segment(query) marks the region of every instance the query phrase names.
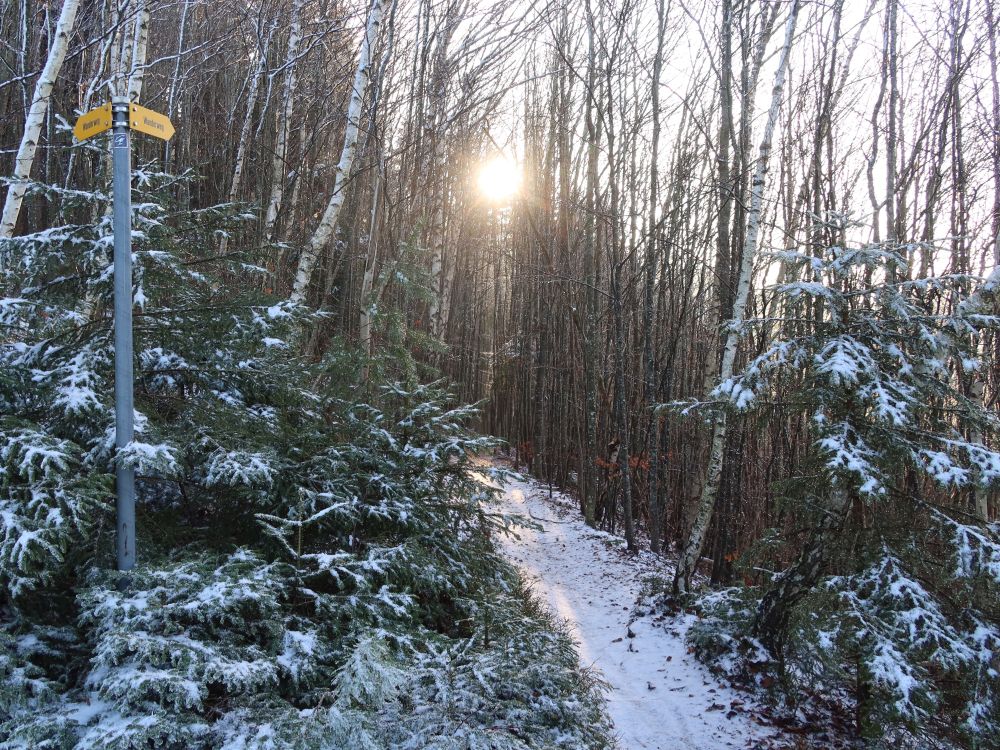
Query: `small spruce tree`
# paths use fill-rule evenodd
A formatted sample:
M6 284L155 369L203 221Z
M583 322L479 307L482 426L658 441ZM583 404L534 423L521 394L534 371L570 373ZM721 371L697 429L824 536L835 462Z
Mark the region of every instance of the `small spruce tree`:
M112 570L114 446L111 275L104 250L110 241L109 222L68 224L2 242L5 289L17 291L0 302L0 648L0 748L106 749L507 748L605 747L609 728L591 678L579 668L569 637L532 606L512 568L497 555L492 539L509 521L491 510L501 472L474 473L470 458L494 445L466 428L474 409L454 405L443 384L419 385L411 363L381 361L378 372L408 373L407 383L359 379L361 358L335 340L322 358L300 356L304 331L316 321L307 311L248 290L259 266L237 251L215 258L213 236L252 215L232 206L194 211L170 208L170 176L139 170L134 204L136 437L123 456L137 469L138 565L125 581ZM73 193L82 205L63 214L104 217L104 194ZM364 386L373 396L365 403L355 396Z
M797 475L778 488L798 527L812 530L791 542L764 544L753 565L785 560L784 569L761 587L710 593L701 602L708 617L692 636L700 646L716 653L742 643L745 660L777 663L789 695L854 696L860 731L873 740L919 748L928 736L983 748L1000 740L1000 663L1000 540L997 526L981 516L985 495L1000 482L1000 455L995 448L1000 419L976 397L971 380L982 377L992 350L984 344L998 327L997 290L988 283L969 295L978 280L959 275L909 279L905 257L912 248L830 247L817 257L795 252L779 253L781 260L805 270L808 280L777 286L783 320L759 319L748 324L770 328L782 324L786 333L715 391L717 407L807 415L812 449Z

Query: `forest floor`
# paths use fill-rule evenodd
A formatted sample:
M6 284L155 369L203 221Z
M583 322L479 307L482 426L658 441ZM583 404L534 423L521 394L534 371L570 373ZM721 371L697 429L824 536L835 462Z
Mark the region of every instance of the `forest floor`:
M747 695L723 684L690 653L684 636L695 615L668 615L652 612L645 603L651 580L666 580L673 574L669 560L648 552L629 554L621 538L589 527L581 520L575 501L532 480L510 482L505 488L504 512L531 517L540 529L517 528L518 538L505 537L501 544L508 557L521 569L536 593L568 627L577 644L582 664L598 669L608 686L607 705L622 750L711 750L727 748L768 748L780 743L773 728L762 726L760 715Z

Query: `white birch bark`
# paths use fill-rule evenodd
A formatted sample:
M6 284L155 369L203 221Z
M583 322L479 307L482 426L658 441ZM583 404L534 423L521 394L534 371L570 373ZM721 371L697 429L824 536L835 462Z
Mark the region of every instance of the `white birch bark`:
M765 178L769 160L773 135L778 119L787 66L799 8L799 0L793 0L786 26L781 56L775 76L771 103L751 186L751 197L741 265L731 322L727 327L722 359L716 385L732 377L742 323L750 290L754 259L759 233ZM696 565L700 558L719 489L727 428L726 412L720 411L713 421L711 452L696 516L677 566L674 587L676 591L687 591Z
M289 207L290 205L290 222L296 222L296 214L299 214L298 221L302 221L302 213L306 210L299 199L303 183L311 176L311 171L306 168L306 157L308 146L308 139L299 137L298 152L296 163L296 168L290 175L293 186ZM285 266L287 249L283 249L278 266Z
M123 68L123 54L122 29L127 25L122 19L123 10L117 9L112 14L111 22L113 26L111 51L109 56L108 83L109 89L112 96L117 96L122 89L122 83L124 79Z
M180 18L177 49L173 73L169 89L166 114L169 118L173 117L180 79L180 74L183 56L188 14L191 0L183 0ZM164 169L169 171L172 157L174 153L172 140L168 140L165 145L164 160Z
M372 318L388 281L384 278L377 291L373 289L378 247L378 211L385 171L385 158L383 148L379 145L379 156L369 223L369 240L360 298L359 337L365 362L362 373L362 380L367 383L369 373L368 360L371 355ZM374 122L378 111L385 72L393 52L395 36L395 16L398 0L393 0L390 10L385 47L377 73L372 96L372 122Z
M150 20L150 9L148 0L139 0L132 24L131 35L122 34L120 40L111 35L111 74L110 81L112 90L116 96L124 90L125 94L130 102L137 102L141 96L146 65ZM79 308L84 318L89 319L94 311L97 299L93 289L89 289ZM89 108L89 101L99 88L99 80L93 79L85 97L84 111ZM112 172L112 155L108 151L104 156L106 175ZM110 202L104 208L105 216L110 216L113 208ZM103 255L106 263L112 262L106 247ZM125 12L129 8L126 3Z
M138 11L135 21L132 47L131 64L127 88L127 96L130 102L138 102L141 95L146 65L150 19L150 10L147 0L140 0Z
M110 80L106 71L114 54L113 50L116 45L116 38L114 33L107 33L102 38L100 52L90 61L91 71L85 78L88 82L80 101L79 112L86 112L90 110L95 97L99 90L107 86ZM70 151L64 182L64 187L68 188L72 183L78 150L74 149ZM109 27L114 26L111 21L112 15L105 6L101 11L100 19L103 24Z
M380 158L373 198L369 224L369 235L368 250L360 297L361 301L359 319L359 338L365 363L363 367L362 378L363 382L367 382L369 373L368 366L368 359L371 355L372 323L372 318L377 306L378 301L372 294L377 257L377 229L378 207L381 194L381 188L383 177L384 159Z
M13 234L26 190L53 86L64 61L80 0L65 0L58 20L46 63L37 81L25 124L23 135L15 159L13 172L0 220L0 238L10 238ZM2 258L0 258L0 271L2 271Z
M127 92L133 68L132 63L138 25L138 12L132 13L132 0L127 0L119 8L120 29L116 41L114 63L112 70L112 86L113 96L124 96Z
M247 101L247 108L241 129L233 175L228 196L229 203L235 201L242 183L242 177L245 165L253 118L260 89L260 85L266 68L270 42L274 31L273 25L259 52L259 57L252 76Z
M28 91L27 62L29 41L28 24L29 11L27 0L21 0L19 4L19 37L18 56L19 66L18 73L21 78L21 96L24 109L29 110L31 103Z
M304 0L294 0L286 58L286 81L283 105L278 115L276 144L272 164L271 189L266 212L264 234L266 241L270 242L282 201L286 175L287 147L290 125L294 112L294 103L297 86L297 62L298 50L301 37L302 11Z
M293 303L301 304L304 300L320 254L333 235L346 194L346 183L350 176L356 152L363 98L370 75L371 61L371 51L385 7L385 0L373 0L369 13L348 105L343 149L336 169L333 189L321 220L309 242L301 253L290 299Z

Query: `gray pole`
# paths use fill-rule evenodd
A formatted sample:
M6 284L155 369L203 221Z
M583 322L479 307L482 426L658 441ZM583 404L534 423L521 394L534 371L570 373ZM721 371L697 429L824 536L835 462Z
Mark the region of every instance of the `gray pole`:
M131 222L131 167L129 121L129 104L127 98L115 97L112 102L112 119L114 267L114 310L116 451L124 449L133 440L133 376ZM116 539L117 569L122 572L132 569L136 562L135 539L135 482L134 469L125 466L116 456L117 514Z

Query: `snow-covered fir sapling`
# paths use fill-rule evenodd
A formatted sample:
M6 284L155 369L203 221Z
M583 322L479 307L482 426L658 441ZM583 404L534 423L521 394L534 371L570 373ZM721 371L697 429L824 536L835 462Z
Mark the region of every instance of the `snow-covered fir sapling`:
M69 224L3 242L5 288L14 292L0 303L0 715L0 748L204 749L231 748L606 748L609 730L593 682L579 667L569 638L530 605L511 567L496 554L491 535L506 523L488 509L497 491L471 477L468 458L494 444L466 430L473 409L454 406L442 387L369 382L372 404L356 402L363 360L336 341L320 359L298 355L309 312L248 290L267 285L247 282L260 269L231 244L225 257L213 257L214 235L248 216L225 208L192 211L170 209L170 175L138 174L134 221L137 438L127 452L138 474L138 564L124 588L113 568L112 478L113 440L110 275L102 248L111 240L108 222ZM381 363L377 372L414 373L412 363ZM107 200L101 193L72 195L85 204ZM85 207L62 215L104 216Z
M986 522L986 500L1000 480L999 418L976 397L975 379L981 377L998 325L996 288L964 275L912 278L906 263L907 247L831 247L817 254L782 252L778 259L806 280L777 285L779 318L759 318L746 325L780 329L782 334L714 392L717 402L696 408L727 408L807 425L809 450L790 476L775 487L793 535L772 534L747 561L748 570L779 570L759 586L710 593L701 600L707 618L692 636L707 653L731 652L740 643L744 661L777 665L789 699L853 700L860 732L904 747L927 747L928 737L982 747L1000 742L1000 542L997 525Z

